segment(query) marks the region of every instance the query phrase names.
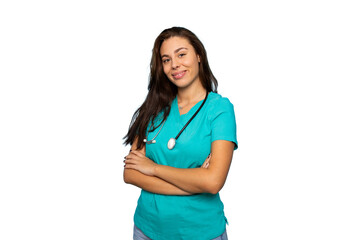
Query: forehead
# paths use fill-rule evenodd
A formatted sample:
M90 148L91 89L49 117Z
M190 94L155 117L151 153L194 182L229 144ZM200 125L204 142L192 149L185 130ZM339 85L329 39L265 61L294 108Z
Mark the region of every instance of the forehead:
M171 37L163 42L160 49L160 53L161 55L166 54L170 54L177 50L178 49L183 47L189 49L189 50L193 50L193 48L192 46L186 38L180 37Z

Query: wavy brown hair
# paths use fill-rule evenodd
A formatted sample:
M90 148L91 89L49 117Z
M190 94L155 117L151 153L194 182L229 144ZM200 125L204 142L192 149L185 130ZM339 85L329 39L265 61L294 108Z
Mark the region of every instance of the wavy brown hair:
M142 141L146 136L146 129L150 123L152 127L149 131L153 131L165 121L170 112L170 106L177 93L177 87L171 82L168 79L164 72L160 52L161 45L164 41L172 37L181 37L188 40L195 50L196 54L200 56L199 71L199 77L203 86L208 92L212 91L217 93L217 81L210 68L207 57L206 51L203 45L196 35L186 28L180 27L172 27L161 32L159 36L156 38L152 52L152 56L150 66L150 72L148 88L148 94L144 102L135 112L132 118L127 135L124 137L125 141L125 145L130 144L132 145L136 137L138 137L137 146L138 149L143 147L145 143ZM154 127L153 120L162 110L164 114L160 124Z

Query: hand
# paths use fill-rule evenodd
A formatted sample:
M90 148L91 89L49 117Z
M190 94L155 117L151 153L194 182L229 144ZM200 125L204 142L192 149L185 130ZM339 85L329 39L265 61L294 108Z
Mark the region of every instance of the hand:
M202 168L208 168L210 163L211 156L211 152L204 162L201 167Z
M150 176L154 176L155 170L155 169L157 165L155 162L148 158L142 153L141 152L136 150L132 150L125 158L124 162L125 164L124 168L127 169L133 169L138 171L146 175Z

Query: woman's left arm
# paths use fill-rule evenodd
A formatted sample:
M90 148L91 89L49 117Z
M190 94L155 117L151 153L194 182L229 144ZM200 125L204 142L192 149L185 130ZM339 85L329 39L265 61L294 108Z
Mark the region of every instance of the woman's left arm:
M137 170L149 176L155 176L164 180L190 193L208 193L215 194L219 192L225 183L232 159L234 147L234 143L226 140L217 140L211 143L211 158L209 166L206 168L178 168L157 164L147 158L141 153L137 151L133 151L126 157L125 168Z

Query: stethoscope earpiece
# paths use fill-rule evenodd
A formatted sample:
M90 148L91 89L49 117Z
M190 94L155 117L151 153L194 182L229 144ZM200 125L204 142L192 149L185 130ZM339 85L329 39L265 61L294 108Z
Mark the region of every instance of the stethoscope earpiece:
M147 141L149 140L145 139L142 141L148 144L151 144L156 143L156 140L154 139Z

